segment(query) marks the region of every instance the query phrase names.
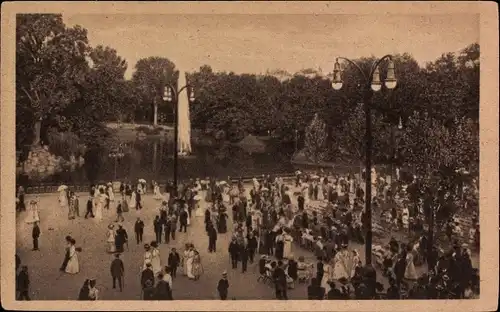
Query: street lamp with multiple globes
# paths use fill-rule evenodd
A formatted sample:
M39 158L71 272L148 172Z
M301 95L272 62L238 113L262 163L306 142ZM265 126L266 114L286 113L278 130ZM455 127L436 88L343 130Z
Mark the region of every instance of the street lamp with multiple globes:
M195 100L194 89L188 84L179 88L169 83L167 83L164 88L163 100L167 102L172 102L174 106L174 153L173 155L174 167L173 196L177 196L178 188L178 145L179 131L178 127L179 121L179 107L178 102L179 98L179 94L184 90L189 93L189 102L193 102ZM187 76L186 79L187 82Z
M372 200L371 189L372 149L372 126L371 111L373 92L377 92L381 90L382 84L380 77L380 71L379 66L383 60L388 60L387 76L385 80L385 86L389 89L394 89L397 84L395 73L394 63L391 55L386 55L373 64L368 75L354 62L347 58L342 57L338 57L334 65L332 88L339 91L343 85L342 77L343 71L338 60L344 60L352 65L359 73L363 79L362 85L363 91L363 98L365 117L365 125L366 129L365 138L366 142L365 151L365 204L366 224L365 261L367 266L371 266L372 260L372 217L371 204Z

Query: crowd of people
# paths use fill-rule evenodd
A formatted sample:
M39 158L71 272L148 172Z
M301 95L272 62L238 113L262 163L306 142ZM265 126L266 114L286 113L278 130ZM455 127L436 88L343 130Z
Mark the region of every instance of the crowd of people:
M153 197L161 204L152 226L156 239L145 246L140 280L143 300L173 300L173 282L180 266L183 275L192 280L198 280L204 272L200 254L193 242L186 245L180 255L175 248L171 248L166 263L160 258L159 245L176 239L176 231L186 232L193 215L203 217L208 240L208 252L217 252L217 236L227 234L232 236L227 250L233 271L241 267L242 274L258 257L259 281L274 285L276 299L288 299L287 290L295 287L295 283L309 283L306 296L312 300L353 298L362 299L386 298L391 299L418 298L467 298L479 293L478 269L472 268L470 245L457 243L461 238L456 228L460 223L452 219L449 223L451 228L449 238L453 246L447 254L437 247L428 248L428 228L417 210L409 211L407 185L395 185L375 176L372 182L373 206L374 213L379 212L381 222L387 222L393 232L401 229L412 234L409 242L399 242L394 238L387 244L373 246L375 261L380 270L364 265L358 252L348 246L353 241L363 245L366 228L366 215L364 211L364 184L361 177L297 172L295 186L286 184L281 177L264 176L252 179L252 189L247 192L242 181L191 180L175 189L168 184L165 193L161 193L158 183L152 182ZM92 186L87 202L85 218L91 217L98 221L103 220L103 210L110 210L111 202L116 204L116 224L109 224L106 234L106 250L116 256L111 266L114 289L116 280L122 290L123 263L119 257L128 247L128 234L120 223L124 221L123 212L142 209L142 196L147 193L147 183L141 179L137 184L123 183L117 188L111 184ZM78 196L63 185L60 189L59 203L62 208L67 209L70 220L80 216ZM71 274L79 273L78 252L75 240L68 236L66 253L61 271ZM39 235L37 200L32 200L26 222L33 223L33 250L39 249L36 240ZM79 300L99 300L96 280L86 280L80 293ZM225 271L217 286L220 299L228 299L229 282ZM144 222L138 216L133 229L137 245L143 244ZM308 262L302 257L295 259L292 248L304 248L314 255L318 262ZM479 228L477 218L469 234L471 248L478 245ZM377 270L389 280L389 287L385 290L383 283L377 282ZM416 267L427 263L429 273L418 276ZM18 190L18 206L24 207L24 190ZM233 226L228 228L229 218Z

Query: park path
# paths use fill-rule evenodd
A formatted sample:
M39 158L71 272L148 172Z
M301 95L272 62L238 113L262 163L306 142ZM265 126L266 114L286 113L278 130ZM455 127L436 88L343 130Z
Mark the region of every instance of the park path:
M129 235L129 250L124 252L121 257L125 266L125 288L123 292L113 290L109 269L113 256L106 253L105 236L107 225L115 220L115 208L104 212L103 221L99 223L92 219L77 218L73 220L67 220L67 211L62 211L57 202L57 194L43 194L39 198L41 224L40 251L31 251L31 225L24 223L25 213L18 214L16 251L24 264L28 265L30 273L32 297L39 300L69 300L76 299L80 288L86 278L96 278L103 298L110 300L140 300L140 268L143 262L143 244L136 245L133 229L134 222L139 215L145 223L144 244L154 240L153 221L160 205L151 195L144 195L143 200L144 207L140 212L132 211L124 213L126 221L122 223ZM179 274L173 285L175 299L217 299L216 286L223 271L227 269L230 286L230 298L243 299L274 299L274 289L257 281L258 273L257 262L249 266L247 273L242 274L241 269L231 270L227 251L231 233L219 234L216 253L208 253L208 242L202 217L195 217L194 213L187 233L178 233L175 242L160 245L162 266L166 261L171 247L176 247L180 254L186 242L193 242L200 252L205 272L199 281L194 282ZM77 242L77 246L83 249L79 256L81 272L75 275L60 274L59 269L64 256L64 237L70 234ZM300 299L306 297L306 285L298 285L295 289L290 291L289 298ZM295 246L294 253L298 256L303 255L312 260L312 254ZM87 194L80 193L80 209L82 214L86 203ZM229 220L229 231L233 223ZM25 197L28 202L33 196Z

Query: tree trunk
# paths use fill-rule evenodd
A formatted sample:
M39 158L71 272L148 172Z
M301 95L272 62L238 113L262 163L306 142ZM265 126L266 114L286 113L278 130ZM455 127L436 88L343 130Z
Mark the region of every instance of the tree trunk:
M158 105L156 101L155 100L154 107L154 117L153 124L156 128L158 121Z
M42 121L40 117L34 124L33 128L33 132L34 138L33 136L33 141L32 145L35 146L41 145L40 144L41 133L41 129Z

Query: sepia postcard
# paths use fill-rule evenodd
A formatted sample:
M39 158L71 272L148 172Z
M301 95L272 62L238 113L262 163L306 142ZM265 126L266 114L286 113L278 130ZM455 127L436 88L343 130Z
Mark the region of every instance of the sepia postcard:
M318 1L190 2L28 2L12 1L1 4L1 245L1 305L5 310L65 311L119 310L176 311L488 311L498 309L498 146L498 6L491 2L462 1L408 2Z

